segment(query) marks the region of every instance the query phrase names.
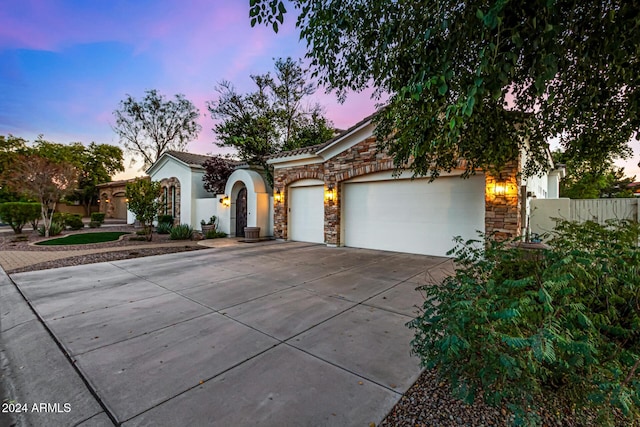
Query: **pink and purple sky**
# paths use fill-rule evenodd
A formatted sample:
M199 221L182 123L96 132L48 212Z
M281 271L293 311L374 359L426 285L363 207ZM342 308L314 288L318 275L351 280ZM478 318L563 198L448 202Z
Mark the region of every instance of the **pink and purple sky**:
M292 12L278 34L265 27L250 28L249 0L2 0L0 9L0 135L12 134L33 141L40 133L48 140L64 143L79 141L87 144L92 141L117 145L119 141L110 126L114 121L113 112L128 93L140 100L147 89L157 89L168 98L181 92L200 109L202 130L198 139L188 144L187 151L204 154L221 152L214 144L213 124L205 104L216 97L214 86L223 79L231 81L241 93L253 89L249 75L272 71L274 58L283 57L302 58L306 52L304 42L299 42ZM374 111L376 102L370 98L370 92L350 95L344 104L338 103L334 94L326 94L321 87L314 96L315 100L326 107L326 116L339 128L347 128ZM640 176L638 144L634 143L636 151L633 159L618 163L626 167L627 174ZM139 163L115 178L120 179L142 174Z
M198 139L188 144L187 151L203 154L221 152L214 142L213 121L208 114L206 103L216 98L215 85L224 79L232 82L241 93L254 90L249 75L273 71L274 58L284 57L303 58L306 45L298 40L293 17L288 19L277 34L265 27L250 28L249 0L115 0L103 1L65 0L3 0L0 8L0 135L12 134L33 141L40 133L48 140L63 143L79 141L87 144L92 141L117 145L119 141L111 126L114 122L113 112L128 93L140 100L147 89L156 89L169 98L178 93L184 94L200 111L201 132ZM339 128L347 128L374 111L376 102L370 99L370 93L352 94L343 105L338 103L335 96L319 88L313 99L325 107L328 118ZM141 174L138 164L117 179Z

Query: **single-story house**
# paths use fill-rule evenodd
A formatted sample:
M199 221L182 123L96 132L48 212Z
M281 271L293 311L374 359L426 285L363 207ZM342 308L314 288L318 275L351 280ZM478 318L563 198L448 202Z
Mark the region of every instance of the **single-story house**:
M235 163L235 170L228 179L223 194L213 194L206 191L203 185L203 179L205 172L203 165L210 156L174 151L167 151L146 171L152 181L157 181L161 183L165 204L161 213L173 216L175 224L188 224L195 229L201 229L201 220L208 221L214 214L218 219L218 229L232 236L244 236L244 227L260 227L260 237L273 236L272 191L261 171L251 168L245 163Z
M98 191L98 211L104 213L106 218L127 219L127 204L125 194L127 183L134 181L139 178L125 180L113 181L97 185Z
M554 168L551 162L547 174L526 178L520 176L524 158L512 160L497 177L487 172L479 172L467 179L460 179L464 169L444 173L431 183L428 178L413 178L410 171L403 172L399 178L392 175L394 171L393 159L387 154L378 152L371 116L326 143L273 155L268 161L274 168L274 236L280 239L322 243L332 246L344 246L443 256L453 245L452 238L457 235L465 239L478 238L477 230L494 234L501 239L525 234L527 225L527 199L534 196L539 198L558 197L558 184L564 170Z

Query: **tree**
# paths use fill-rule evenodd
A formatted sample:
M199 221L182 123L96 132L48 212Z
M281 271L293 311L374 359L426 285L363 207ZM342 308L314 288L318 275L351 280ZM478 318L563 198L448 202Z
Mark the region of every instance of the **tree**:
M117 134L126 149L134 155L142 158L144 167L150 166L167 150L183 151L188 142L196 138L201 128L197 121L199 117L199 110L181 94L175 95L175 100L168 100L156 90L147 90L144 98L140 101L127 94L126 99L120 102L120 108L114 111L116 122L112 128Z
M15 160L8 174L7 183L14 191L25 194L41 203L41 212L45 233L45 237L49 237L49 232L53 214L57 204L64 196L73 192L77 184L77 170L70 162L57 162L38 155L20 155Z
M5 180L10 167L18 156L21 154L26 154L28 150L27 141L21 138L9 134L8 136L0 135L0 202L12 202L20 200L20 195L14 192L6 185Z
M207 160L203 164L206 173L203 176L203 183L205 190L214 194L220 194L224 193L226 183L229 177L234 170L233 161L217 156Z
M588 162L569 157L563 152L557 150L552 153L554 163L561 163L566 165L566 177L561 180L560 185L560 197L564 197L576 199L614 198L629 197L633 197L633 192L628 188L628 184L632 183L636 177L625 177L624 172L624 168L618 168L614 166L612 161L608 160L601 164L597 165L593 165Z
M140 179L126 184L125 196L129 199L128 205L128 209L135 214L137 220L142 224L148 241L152 240L153 221L158 214L160 207L164 205L160 183L155 181L151 181L147 179Z
M323 142L333 136L332 124L322 115L322 107L318 104L304 103L315 91L314 85L307 82L307 74L298 62L289 58L275 60L275 77L269 73L251 76L257 91L240 95L229 81L223 81L215 88L219 94L218 100L208 103L208 108L213 118L221 120L213 128L218 138L217 145L221 147L232 147L236 149L240 158L247 162L267 168L265 157L283 150L289 150Z
M86 217L90 215L90 207L98 197L97 185L111 181L111 176L124 170L123 152L120 147L107 144L97 144L93 142L86 146L79 142L68 144L62 144L44 140L41 135L35 142L32 151L41 156L57 162L68 162L75 166L78 171L78 185L74 192L67 195L65 199L79 201L83 205Z
M30 222L35 223L39 216L41 211L39 203L19 202L7 202L3 203L0 203L0 220L10 225L15 234L21 234L23 226Z
M297 22L301 38L306 40L312 68L326 87L336 91L341 99L350 91L359 91L373 85L377 95L389 94L389 102L375 119L380 147L388 150L398 167L411 167L416 174L434 176L457 165L460 158L466 159L466 175L478 168L498 168L522 149L529 151L532 161L527 166L528 174L536 171L535 159L544 164L547 140L555 136L569 155L596 165L612 157L629 155L629 140L640 130L640 80L640 33L637 29L638 3L621 0L594 0L561 2L541 0L473 0L461 2L456 0L388 1L382 0L292 0L300 11ZM251 25L266 24L277 28L287 12L281 0L250 0Z

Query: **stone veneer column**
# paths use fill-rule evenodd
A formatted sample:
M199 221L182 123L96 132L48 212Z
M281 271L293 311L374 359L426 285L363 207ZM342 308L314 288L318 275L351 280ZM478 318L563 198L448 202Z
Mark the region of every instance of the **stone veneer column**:
M282 201L278 203L274 203L274 237L278 239L287 239L287 217L288 197L288 193L285 181L287 177L286 173L282 173L275 169L274 174L274 185L273 196L279 190L281 193Z
M485 191L485 232L488 234L494 233L496 240L503 240L519 236L521 231L521 203L519 196L521 181L520 175L521 171L520 162L516 160L508 163L500 172L500 174L495 175L490 172L485 173L486 184ZM507 186L507 190L504 196L495 196L495 183L499 180L506 182Z
M324 216L325 244L333 246L340 246L340 217L341 195L340 186L333 181L325 181L325 190L331 185L333 185L335 192L335 199L331 202L325 199L324 206Z

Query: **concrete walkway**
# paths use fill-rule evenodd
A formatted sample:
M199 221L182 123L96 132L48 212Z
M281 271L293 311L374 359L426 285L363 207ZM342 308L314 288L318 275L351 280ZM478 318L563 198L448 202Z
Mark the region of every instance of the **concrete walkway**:
M18 385L14 399L23 402L69 403L70 410L53 413L31 412L20 415L31 425L65 426L78 425L198 425L337 426L378 424L420 373L417 359L410 357L409 343L413 333L404 326L415 314L422 299L414 287L443 277L451 268L448 259L297 243L271 243L258 246L240 244L218 250L190 252L16 274L11 277L36 312L27 307L14 284L7 280L0 284L0 336Z

